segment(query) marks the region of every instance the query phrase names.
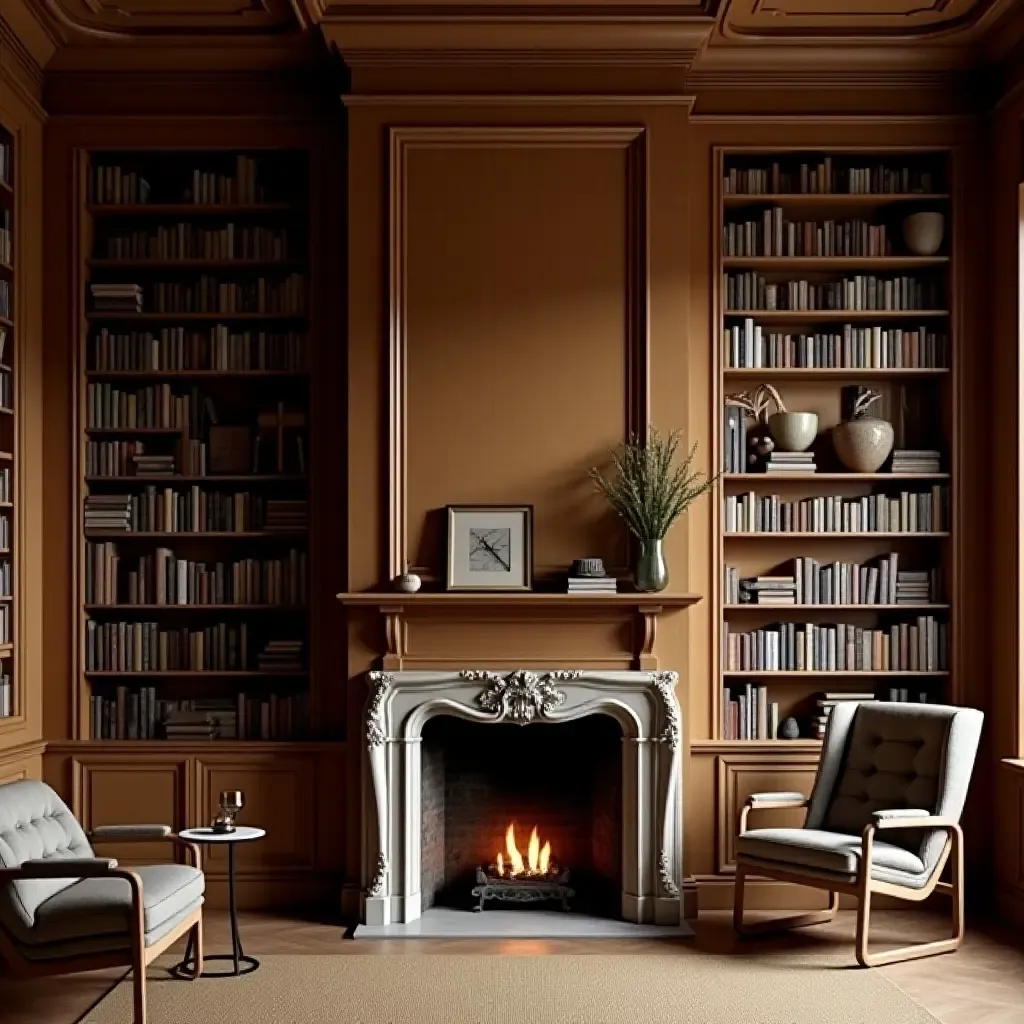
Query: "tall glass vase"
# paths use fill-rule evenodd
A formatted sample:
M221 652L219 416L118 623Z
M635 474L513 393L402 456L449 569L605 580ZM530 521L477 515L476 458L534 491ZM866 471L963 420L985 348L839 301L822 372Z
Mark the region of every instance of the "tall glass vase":
M668 570L664 557L662 539L637 540L637 556L635 566L635 585L640 592L651 593L663 591L669 582Z

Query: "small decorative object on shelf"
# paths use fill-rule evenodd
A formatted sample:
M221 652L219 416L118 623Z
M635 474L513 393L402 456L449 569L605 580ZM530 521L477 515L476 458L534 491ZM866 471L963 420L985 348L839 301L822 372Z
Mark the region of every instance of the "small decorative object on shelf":
M778 738L788 740L795 740L800 738L800 729L797 720L793 717L787 717L781 724L779 728Z
M567 592L571 594L596 594L617 593L617 581L615 577L606 575L603 560L599 558L574 559L570 567L567 583Z
M903 231L904 241L911 253L921 256L934 256L941 248L944 232L944 217L942 213L933 211L925 211L908 215L903 222Z
M407 565L407 571L395 577L394 584L396 590L403 593L415 593L420 590L422 583L420 576L408 570Z
M663 540L672 524L698 498L712 488L715 478L708 478L703 472L691 469L698 449L696 443L680 464L675 462L681 435L676 430L663 439L652 425L643 439L633 436L610 456L615 473L610 481L595 467L588 474L635 537L638 549L635 567L635 586L642 592L660 592L668 585L668 572L663 553Z
M849 470L859 473L873 473L878 471L890 454L894 441L894 431L891 423L883 419L867 415L868 409L882 397L878 391L859 385L843 391L853 394L851 417L833 428L832 434L835 451L840 460Z
M220 793L219 812L214 819L211 826L215 834L224 834L233 833L236 828L235 820L244 805L244 794L240 791L225 791Z

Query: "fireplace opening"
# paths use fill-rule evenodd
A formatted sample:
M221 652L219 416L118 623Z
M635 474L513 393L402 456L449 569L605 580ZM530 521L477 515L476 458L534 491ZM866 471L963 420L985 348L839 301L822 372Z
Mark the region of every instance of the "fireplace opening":
M479 724L447 716L433 717L423 727L421 757L421 889L423 910L435 904L471 910L518 907L567 909L619 918L622 881L622 732L616 720L598 713L571 722L534 724L526 727L510 724ZM483 900L480 887L491 889Z

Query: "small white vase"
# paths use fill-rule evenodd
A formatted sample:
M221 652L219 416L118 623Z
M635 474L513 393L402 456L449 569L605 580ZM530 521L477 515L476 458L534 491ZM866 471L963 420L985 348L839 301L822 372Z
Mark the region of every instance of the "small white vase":
M890 454L894 441L893 427L887 420L868 416L846 421L835 426L832 431L833 443L837 455L845 467L854 473L873 473L878 471Z
M411 573L405 573L396 577L394 581L395 589L401 592L410 594L418 592L422 584L421 578L417 574Z
M787 412L776 412L768 418L767 424L777 449L784 452L803 452L809 448L817 436L818 418L816 414L805 412Z
M905 244L912 254L922 256L932 256L938 252L942 244L944 232L944 215L939 212L928 211L908 215L903 222L903 233Z

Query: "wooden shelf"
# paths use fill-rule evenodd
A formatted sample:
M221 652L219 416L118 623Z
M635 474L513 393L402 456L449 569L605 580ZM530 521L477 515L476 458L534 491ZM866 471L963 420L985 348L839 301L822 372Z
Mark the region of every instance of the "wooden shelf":
M85 478L87 483L139 484L185 482L190 483L296 483L305 482L309 479L304 475L271 474L233 475L183 475L168 474L146 476L142 475L122 476L89 476Z
M904 481L915 480L945 481L950 479L950 473L867 473L835 472L815 473L779 472L777 473L724 473L721 478L727 482L746 482L754 480L767 480L787 482L801 481L852 482Z
M825 273L837 270L852 269L876 270L903 269L925 269L949 263L949 256L840 256L818 257L742 256L723 256L721 263L726 269L737 268L761 269L767 271L808 270Z
M856 612L903 611L907 612L928 611L947 611L951 607L946 603L930 604L799 604L783 605L750 603L724 604L722 609L729 612L767 612L774 613L779 610L787 612L830 612L835 611Z
M99 671L85 670L84 675L89 678L104 678L119 679L129 677L141 678L160 677L170 678L189 677L244 679L249 678L282 679L304 678L308 676L308 670L298 670L294 672L246 670L161 670L139 671Z
M700 595L684 593L643 594L639 593L583 594L520 592L435 592L408 594L396 592L337 593L337 599L346 607L370 607L382 610L403 607L413 608L470 606L474 607L571 609L575 611L585 608L660 609L672 609L688 607L697 603L702 599Z
M255 269L286 269L304 266L304 262L292 259L277 260L249 259L117 259L98 258L89 260L89 265L95 269L126 270L170 270L217 269L232 270Z
M194 378L210 379L223 378L307 378L310 372L303 370L91 370L86 373L87 379L131 379L146 378L183 380Z
M12 320L6 317L0 316L0 326L4 326L9 328L13 328L14 324Z
M106 752L139 753L188 753L208 752L212 749L252 753L274 753L278 752L299 753L334 752L344 747L344 741L316 740L196 740L162 739L140 740L83 739L47 743L47 751L58 753L72 753L91 750Z
M934 539L949 538L950 532L792 532L733 532L723 531L721 535L724 540L737 539L785 540L790 539L821 539L838 540L861 539Z
M10 654L14 649L14 643L5 643L0 645L0 655L5 654Z
M195 532L183 531L171 532L103 530L91 529L83 531L86 537L108 539L131 539L212 538L244 540L305 537L308 530L281 531L209 531Z
M153 322L182 321L216 322L224 320L229 321L267 321L304 320L307 313L236 312L231 313L219 312L164 312L88 311L85 315L89 320L100 321L111 320Z
M185 217L239 215L260 215L268 213L306 212L306 205L285 202L280 203L246 204L202 204L180 203L124 204L88 204L85 211L94 216L180 216Z
M822 380L837 379L853 382L863 379L879 379L905 377L926 377L948 375L951 369L942 367L892 368L771 367L763 368L740 368L728 367L723 370L724 377L791 380L810 379Z
M822 740L807 738L801 738L794 740L754 740L710 739L696 740L690 743L690 753L709 753L720 754L734 752L780 753L789 752L810 751L817 752L821 750Z
M849 320L853 321L890 320L914 320L944 318L949 316L949 310L724 310L724 316L728 318L750 318L763 321L799 322L810 321L836 321Z
M809 205L843 205L876 206L891 203L948 201L950 197L947 193L860 193L856 194L844 193L808 193L748 194L722 193L725 206L736 205L769 204L775 205L803 203Z
M120 435L130 434L149 435L180 435L188 428L183 427L88 427L84 428L89 435L97 434Z
M871 677L898 678L908 677L915 678L939 678L949 676L949 671L871 670L722 670L722 677L753 678L812 678L817 677L840 678L850 677L865 678Z
M89 612L145 612L234 611L257 612L303 613L307 611L306 605L254 604L85 604L85 610Z

